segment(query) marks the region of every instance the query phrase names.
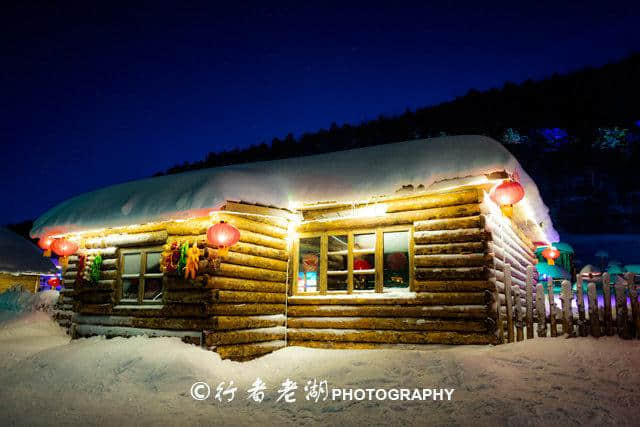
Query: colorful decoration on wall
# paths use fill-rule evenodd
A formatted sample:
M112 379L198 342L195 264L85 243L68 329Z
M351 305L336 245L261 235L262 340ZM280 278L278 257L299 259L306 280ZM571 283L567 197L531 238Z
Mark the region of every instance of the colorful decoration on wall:
M548 265L554 265L555 263L555 259L556 259L560 256L560 252L555 247L551 246L542 251L542 255L547 261Z
M198 248L196 243L194 242L191 248L187 249L187 258L185 272L185 276L184 274L185 279L191 278L195 280L199 266L200 251Z
M513 209L513 204L517 203L522 200L525 194L524 189L520 183L514 180L506 180L494 188L493 189L490 194L490 198L501 207L503 215L508 217L512 217Z
M180 254L178 262L176 271L180 276L184 274L184 272L187 262L187 254L189 247L188 243L186 242L181 245L180 250Z
M225 256L228 252L229 248L235 244L240 240L240 233L238 229L232 225L221 220L219 223L214 225L207 230L207 240L209 244L217 248L221 256Z
M78 244L72 241L65 239L55 239L51 245L51 249L60 257L59 260L61 266L66 269L68 262L68 257L76 252L79 248Z
M90 279L91 283L96 284L97 284L100 279L101 275L101 268L103 261L101 254L97 254L94 258L91 264L90 271Z
M84 272L86 260L86 255L80 254L78 257L77 269L75 283L79 285L81 285L83 281Z
M44 236L38 240L38 245L42 250L43 248L43 256L50 257L51 255L51 246L54 240L54 238L50 236Z
M168 248L166 247L162 254L161 270L166 274L171 274L176 272L178 264L180 257L180 247L177 242L173 242Z

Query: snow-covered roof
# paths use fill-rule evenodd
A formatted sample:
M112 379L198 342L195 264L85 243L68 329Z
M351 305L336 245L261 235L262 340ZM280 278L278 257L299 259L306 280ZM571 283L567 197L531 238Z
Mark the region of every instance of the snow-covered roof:
M404 185L413 184L414 188L421 184L427 187L441 180L480 175L498 171L517 172L526 192L524 202L533 222L543 223L544 233L550 242L558 238L536 185L514 157L499 142L484 136L452 136L388 144L303 157L226 166L139 180L113 186L80 195L57 205L37 219L31 232L32 236L128 225L193 216L220 207L228 200L241 200L246 202L288 208L292 203L330 201L355 201L366 200L374 196L391 195Z
M56 268L49 258L42 257L42 251L35 245L26 239L5 228L0 228L0 272L14 274L43 274L56 273Z

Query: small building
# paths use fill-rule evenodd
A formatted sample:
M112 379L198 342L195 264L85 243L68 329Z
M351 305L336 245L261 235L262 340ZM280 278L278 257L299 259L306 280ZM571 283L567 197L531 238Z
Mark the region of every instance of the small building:
M173 335L210 348L225 358L241 360L264 354L287 345L333 348L371 348L383 345L460 344L501 343L505 309L505 266L509 264L512 285L516 285L524 302L526 274L535 261L533 241L555 242L559 239L533 181L503 145L484 136L461 136L403 142L311 156L207 169L125 183L74 197L45 213L33 224L32 237L52 236L76 241L79 248L64 273L64 302L75 311L75 335ZM518 180L526 194L507 217L490 197L491 189L507 180ZM207 229L222 220L240 230L240 240L225 254L207 245ZM187 279L165 267L185 245L198 248L193 274ZM89 280L88 269L96 267L96 256L100 254L99 273Z
M36 245L15 233L5 228L0 228L0 292L3 292L17 285L30 292L36 292L39 288L42 276L56 275L58 271L56 267L50 259L42 257L42 252Z

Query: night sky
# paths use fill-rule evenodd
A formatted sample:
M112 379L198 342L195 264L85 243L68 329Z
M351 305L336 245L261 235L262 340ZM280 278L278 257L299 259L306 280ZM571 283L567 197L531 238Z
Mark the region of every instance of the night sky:
M0 139L3 148L0 191L3 196L0 224L32 219L59 202L76 194L111 184L152 175L182 161L202 159L207 152L245 146L285 136L329 127L331 123L352 123L444 101L466 93L470 88L485 89L510 81L517 82L617 60L640 49L640 7L630 2L539 2L525 7L516 2L437 2L438 7L389 1L387 8L374 7L374 1L347 8L347 2L315 2L303 7L296 3L276 7L252 6L221 6L213 2L134 2L118 4L114 2L19 2L11 7L4 2L0 13L2 60L1 68Z

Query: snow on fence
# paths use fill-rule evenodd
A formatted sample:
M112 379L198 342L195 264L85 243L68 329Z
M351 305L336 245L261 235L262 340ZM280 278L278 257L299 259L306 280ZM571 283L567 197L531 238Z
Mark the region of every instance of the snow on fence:
M562 289L558 299L554 293L553 279L549 278L547 283L538 283L534 285L533 275L528 273L526 283L526 307L522 308L517 285L504 287L511 290L506 299L505 337L507 342L524 341L524 331L526 327L526 338L566 336L564 337L618 335L624 339L640 339L640 305L638 301L639 285L635 283L635 274L627 273L623 279L619 277L613 285L607 272L597 279L587 275L578 275L575 292L568 280L562 281ZM505 283L510 285L510 265L504 264ZM598 297L596 283L602 283L602 296ZM583 289L583 280L588 282L586 296ZM557 300L562 304L558 307ZM534 322L536 326L534 335Z

